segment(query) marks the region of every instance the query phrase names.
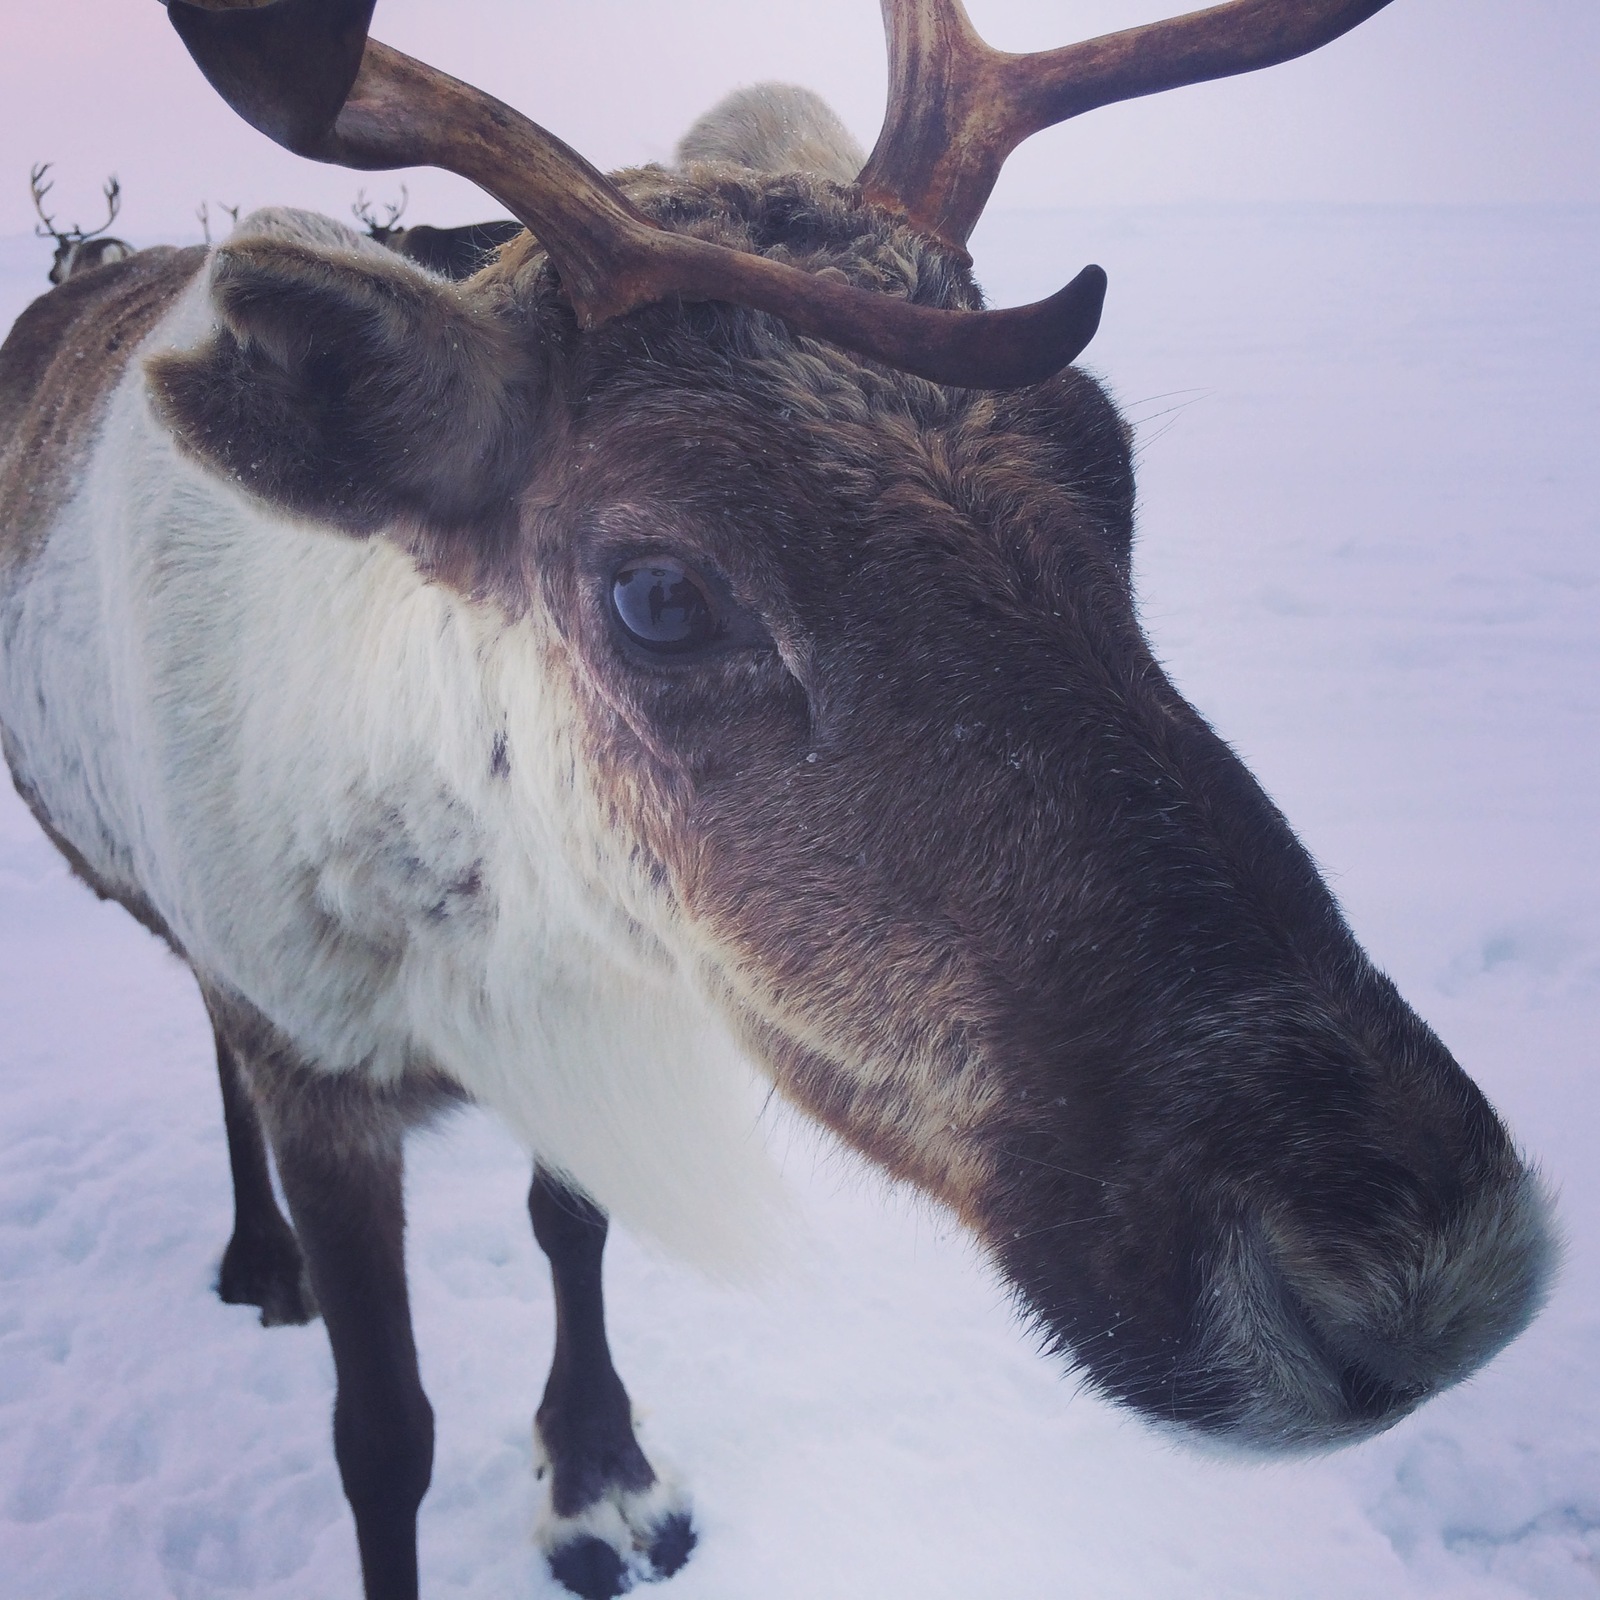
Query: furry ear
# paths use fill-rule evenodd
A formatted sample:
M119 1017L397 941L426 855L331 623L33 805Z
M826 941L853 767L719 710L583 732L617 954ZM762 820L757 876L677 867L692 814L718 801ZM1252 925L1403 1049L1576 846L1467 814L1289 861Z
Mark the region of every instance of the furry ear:
M363 536L398 523L410 543L483 544L505 534L528 473L546 385L537 339L479 291L469 293L404 263L262 236L231 243L216 253L211 288L220 327L200 348L153 358L147 368L156 407L184 449L274 506Z

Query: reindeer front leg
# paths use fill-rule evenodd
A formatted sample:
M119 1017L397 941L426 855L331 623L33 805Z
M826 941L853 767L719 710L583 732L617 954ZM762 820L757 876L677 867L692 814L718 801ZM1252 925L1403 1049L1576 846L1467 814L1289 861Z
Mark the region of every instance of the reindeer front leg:
M367 1600L418 1600L416 1517L431 1476L434 1439L433 1412L420 1383L405 1277L402 1121L377 1094L352 1081L301 1074L291 1104L274 1106L269 1122L279 1173L331 1343L337 1379L333 1438L343 1486L354 1516Z
M685 1496L658 1478L635 1439L630 1399L612 1363L604 1322L602 1256L609 1225L604 1213L537 1166L527 1200L535 1236L551 1266L556 1312L555 1348L551 1371L536 1420L536 1442L543 1447L550 1478L549 1506L540 1535L554 1577L585 1600L607 1600L624 1592L636 1578L659 1579L675 1573L687 1560L696 1540Z

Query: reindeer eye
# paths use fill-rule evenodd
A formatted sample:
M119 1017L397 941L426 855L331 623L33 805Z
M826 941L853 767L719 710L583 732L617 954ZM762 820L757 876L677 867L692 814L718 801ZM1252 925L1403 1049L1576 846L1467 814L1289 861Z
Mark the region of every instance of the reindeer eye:
M669 556L653 556L624 563L613 575L611 600L615 614L631 640L650 651L666 654L687 653L716 642L726 631L708 584L684 565Z

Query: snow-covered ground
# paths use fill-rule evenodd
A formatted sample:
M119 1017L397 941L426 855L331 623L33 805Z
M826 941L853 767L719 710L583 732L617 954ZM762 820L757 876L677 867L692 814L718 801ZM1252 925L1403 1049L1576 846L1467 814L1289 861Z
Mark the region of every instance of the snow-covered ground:
M1367 1446L1312 1462L1254 1466L1182 1453L1062 1380L1017 1331L995 1283L949 1224L790 1130L786 1159L809 1238L761 1293L715 1289L619 1236L608 1257L614 1343L652 1447L693 1484L704 1542L661 1600L1075 1596L1098 1600L1600 1595L1600 1060L1600 294L1600 209L1236 209L1010 214L984 224L977 253L997 302L1035 297L1095 258L1112 274L1106 324L1090 355L1141 427L1140 580L1148 626L1177 680L1243 753L1324 863L1364 941L1491 1095L1560 1188L1570 1252L1556 1298L1535 1328L1475 1380ZM233 1594L350 1600L358 1590L354 1543L328 1445L331 1363L320 1327L266 1331L209 1292L230 1215L225 1155L205 1022L187 974L128 919L75 885L8 789L0 810L0 1591L14 1600L148 1600ZM555 1596L528 1540L536 1503L528 1435L552 1332L549 1291L525 1223L525 1161L486 1117L466 1114L413 1149L410 1254L423 1371L438 1413L439 1456L422 1523L424 1590L434 1600ZM43 283L44 246L0 240L0 325Z

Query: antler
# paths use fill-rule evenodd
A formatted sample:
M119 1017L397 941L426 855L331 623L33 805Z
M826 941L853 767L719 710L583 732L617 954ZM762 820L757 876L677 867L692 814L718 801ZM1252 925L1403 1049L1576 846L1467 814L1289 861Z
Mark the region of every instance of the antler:
M1106 280L1091 267L1050 300L1003 312L940 311L877 295L661 228L641 213L618 188L555 136L490 96L366 37L376 0L167 0L170 18L207 78L251 125L303 156L369 171L427 163L463 175L503 202L546 247L582 326L590 327L660 299L725 300L774 313L802 330L936 381L979 387L1013 387L1045 377L1078 355L1097 327ZM974 31L959 0L881 0L889 39L891 90L884 130L859 180L865 195L955 248L963 248L1009 152L1031 133L1097 106L1272 65L1319 48L1383 8L1390 0L1242 0L1037 55L994 51Z
M209 81L249 123L298 154L367 171L431 164L468 178L499 200L539 238L559 270L567 297L585 328L668 297L728 301L775 314L801 330L936 382L1003 389L1039 381L1072 360L1090 340L1098 322L1106 282L1100 268L1087 268L1060 293L1036 305L995 312L946 311L921 307L661 228L641 213L616 186L555 136L488 95L366 37L374 0L286 0L214 10L187 0L167 0L170 19Z
M1390 0L1241 0L1046 52L1018 55L997 51L979 38L959 0L881 0L889 46L890 87L887 114L877 143L858 179L868 199L903 212L914 225L953 247L964 246L1011 151L1033 133L1103 105L1280 64L1327 44L1382 9Z
M113 174L102 189L108 208L107 220L98 228L90 232L86 232L75 225L74 232L79 241L96 237L106 232L115 220L120 209L120 182Z
M203 199L195 213L203 228L205 241L208 246L212 243L209 224L210 210L209 202ZM236 204L231 206L222 202L218 202L219 210L227 214L235 227L237 227L241 206Z
M113 223L120 208L120 183L114 175L108 179L103 191L108 207L107 221L92 232L86 232L77 223L68 231L59 230L43 208L44 197L53 187L53 182L42 181L53 163L41 163L34 166L30 173L30 188L36 209L43 225L35 229L36 235L53 237L61 244L84 241L104 233Z
M53 187L53 182L44 182L45 176L51 168L52 163L41 163L33 166L30 172L30 189L35 207L42 225L35 228L36 237L50 236L60 241L68 237L56 229L52 219L43 209L44 198Z

